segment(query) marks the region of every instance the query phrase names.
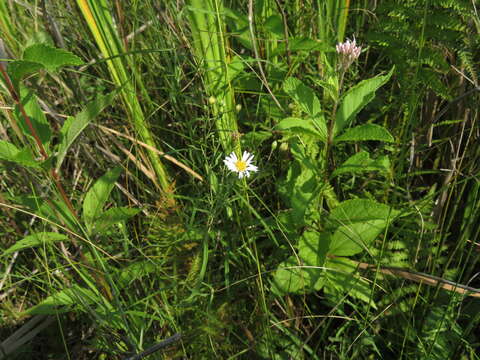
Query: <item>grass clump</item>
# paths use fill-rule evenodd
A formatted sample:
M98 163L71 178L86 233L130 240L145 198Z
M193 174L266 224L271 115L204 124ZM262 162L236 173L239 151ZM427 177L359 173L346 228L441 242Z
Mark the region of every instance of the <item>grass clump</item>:
M65 2L16 2L0 5L1 115L0 122L0 264L0 358L64 359L219 358L297 359L354 358L476 359L479 348L478 229L479 213L477 80L478 16L472 1L430 1L351 4L347 1L304 2L194 0L161 2L79 1ZM255 156L251 163L259 168L242 178L224 160L233 152L239 159L244 151Z

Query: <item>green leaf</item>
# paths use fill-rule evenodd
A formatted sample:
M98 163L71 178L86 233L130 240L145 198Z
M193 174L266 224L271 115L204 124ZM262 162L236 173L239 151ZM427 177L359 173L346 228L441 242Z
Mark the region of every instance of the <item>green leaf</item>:
M41 314L45 315L62 313L70 311L77 305L81 304L83 305L97 303L100 301L99 296L90 290L76 285L74 285L70 288L62 290L48 297L36 305L27 310L22 314L29 315L37 315ZM80 308L86 308L85 306Z
M242 147L251 148L255 148L259 147L261 143L262 143L266 140L272 137L272 132L270 131L250 131L242 136L240 139L241 141Z
M382 220L371 220L367 222L353 223L352 224L339 226L332 236L331 247L329 251L330 254L338 256L350 256L359 253L368 248L368 246L384 229L386 225L386 221Z
M54 71L63 66L70 65L82 65L83 61L77 56L63 49L55 48L45 44L39 43L40 44L35 44L25 49L23 56L23 60L26 60L39 63L43 65L46 69L50 71Z
M44 147L47 152L49 143L52 133L49 123L44 113L38 104L36 96L26 88L20 85L20 94L22 103L35 131ZM20 111L16 105L14 112L20 127L23 133L33 138L33 136L31 131Z
M328 258L325 266L327 269L325 279L325 293L342 297L346 294L352 297L370 304L373 308L377 308L375 303L371 299L371 286L367 281L353 274L357 268L357 264L349 259L341 257Z
M52 243L52 242L68 240L68 237L62 234L51 232L41 232L32 234L18 241L12 246L5 250L2 254L2 256L6 256L11 254L17 251L20 251L26 249L43 245L47 243Z
M239 56L234 56L231 60L227 65L227 79L230 83L231 82L237 78L240 74L244 75L244 65L245 61Z
M28 75L32 74L45 67L40 63L33 61L20 60L16 60L8 63L7 71L17 93L19 92L19 84L22 79Z
M75 140L94 118L102 112L104 108L110 105L118 92L114 92L104 96L100 96L86 105L85 109L79 113L74 117L68 117L60 131L61 137L61 141L59 145L57 159L56 169L59 170L68 150Z
M319 42L310 38L300 37L298 38L289 38L288 46L288 50L291 52L305 51L308 52L316 51L325 52L332 52L336 50L333 47L323 42ZM287 52L287 46L286 42L281 42L278 46L269 56L276 56Z
M264 23L265 29L269 32L274 36L278 37L282 37L285 35L284 30L284 25L282 19L279 15L271 15Z
M299 263L295 257L291 257L280 264L275 272L272 282L272 290L276 295L281 296L291 293L299 293L306 285L311 283L310 276Z
M361 151L358 153L353 155L335 170L332 174L332 178L345 173L359 173L367 171L378 171L387 173L390 169L390 162L388 156L381 156L377 159L371 159L369 153L365 151Z
M390 222L392 222L399 212L384 204L378 203L372 200L364 199L355 199L342 202L335 208L331 212L328 220L331 226L334 230L331 240L329 254L340 256L350 256L359 253L366 248L374 241L377 236L383 232Z
M326 142L327 136L327 130L325 120L323 117L318 117L314 119L304 119L298 118L290 117L284 119L277 124L276 127L281 130L287 130L297 135L308 135L316 137L320 141Z
M293 256L280 264L274 276L272 289L277 295L281 296L290 293L313 292L321 289L324 283L324 266L330 239L328 234L324 233L320 234L313 231L307 231L301 237L299 243L298 257Z
M318 185L318 181L316 173L312 168L313 165L307 159L302 162L296 161L292 162L287 174L285 181L280 185L279 190L285 200L292 208L292 220L299 226L303 226L305 213L310 203L317 194Z
M115 224L125 221L138 214L141 210L139 209L123 207L115 207L109 209L101 214L95 221L94 225L95 227L95 231L102 233L110 227Z
M10 161L16 163L20 165L32 167L40 167L41 163L40 161L36 161L33 156L31 150L27 147L21 150L14 145L5 141L0 140L0 159L3 160Z
M387 129L379 125L373 124L364 124L349 129L345 131L342 135L335 137L334 141L338 143L344 141L367 141L371 140L389 142L394 142L394 139Z
M291 77L285 80L283 87L285 92L300 106L302 110L306 112L310 117L315 118L320 113L321 109L320 103L313 90L305 85L299 80L295 78Z
M83 202L83 217L88 229L91 229L95 221L103 212L103 208L122 170L119 166L109 171L100 178L96 182L87 193Z
M352 122L357 113L363 109L375 96L375 91L389 80L394 71L393 67L388 74L365 80L361 82L347 91L336 114L336 118L334 131L335 135L339 133Z

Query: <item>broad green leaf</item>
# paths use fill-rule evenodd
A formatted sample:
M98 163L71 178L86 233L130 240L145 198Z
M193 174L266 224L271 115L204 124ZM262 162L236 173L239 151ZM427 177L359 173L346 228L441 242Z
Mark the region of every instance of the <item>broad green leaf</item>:
M326 293L343 297L346 294L352 297L370 304L373 308L377 308L375 303L370 298L372 293L370 284L365 280L354 274L357 268L357 264L349 259L341 257L328 258L325 266L327 269L325 279L325 286L324 288Z
M14 145L5 141L0 140L0 160L4 160L13 162L23 166L38 167L41 165L41 162L35 160L31 151L28 147L21 150Z
M284 25L281 17L280 16L275 14L268 17L264 23L264 26L267 31L274 36L278 37L282 37L285 35L284 30Z
M338 256L349 256L354 255L363 251L374 241L377 236L383 232L387 224L386 220L371 220L364 222L357 222L346 225L339 226L332 236L329 252L330 254Z
M38 304L30 308L23 313L29 315L42 314L47 315L67 312L72 310L76 305L83 304L83 305L97 303L100 301L99 296L90 290L74 284L72 287L58 292L46 298Z
M393 136L389 133L387 129L379 125L373 124L364 124L348 129L341 135L334 138L335 143L346 141L367 141L371 140L389 142L394 142Z
M248 17L243 13L237 10L232 9L225 6L223 8L225 16L225 21L226 21L231 32L240 43L249 50L253 49L251 41L249 32L249 28ZM197 9L189 6L187 8L191 11L197 11Z
M377 236L383 232L390 222L392 222L399 212L384 204L378 203L372 200L364 199L355 199L342 202L335 208L331 212L328 220L330 227L334 229L330 245L329 254L340 256L348 256L356 254L360 252L373 242Z
M26 48L23 54L23 60L26 60L39 63L43 65L47 70L54 71L63 66L70 65L82 65L83 61L77 56L63 49L55 48L45 44L39 43L40 44L35 44Z
M16 91L19 92L19 84L22 79L28 75L32 74L45 67L40 63L33 61L20 60L16 60L8 63L7 71L14 86Z
M305 135L303 134L314 136L321 141L326 142L327 136L327 130L325 120L323 117L318 117L314 119L305 119L290 117L284 119L278 123L276 127L281 130L287 130L297 135Z
M294 161L289 168L286 179L280 186L279 190L285 200L292 208L292 217L295 223L301 226L304 224L304 216L307 208L317 193L318 180L316 174L307 163L306 159L303 165L298 161Z
M320 113L321 109L320 103L317 97L312 89L305 85L298 79L291 77L286 79L283 86L284 90L301 108L305 112L311 117L314 118Z
M95 230L101 233L103 232L113 225L127 220L136 215L141 211L140 209L121 207L115 207L107 210L98 217L94 222Z
M100 96L86 105L85 109L79 113L74 117L68 117L60 131L61 137L61 141L59 145L57 159L56 169L59 170L68 150L75 140L94 118L102 112L104 108L110 105L117 93L113 92L105 96Z
M325 43L314 40L310 38L301 37L299 38L290 38L288 44L288 50L291 52L305 51L308 52L316 51L325 52L332 52L336 50L333 47ZM269 56L276 56L280 54L286 53L287 50L287 46L285 42L281 42L278 46Z
M83 202L83 218L88 228L91 229L95 220L103 213L103 208L122 170L119 166L109 171L96 181L96 182L87 193Z
M44 113L38 104L36 96L31 91L20 85L20 94L22 103L36 133L40 139L41 142L44 146L48 154L49 151L48 146L52 133L49 123ZM24 134L25 134L33 138L32 132L26 123L24 118L20 112L17 106L15 108L15 113L18 123Z
M227 65L227 80L230 82L237 78L238 75L243 74L244 68L244 60L239 56L234 56L231 60Z
M339 134L344 128L350 125L357 113L363 109L375 96L375 91L389 80L394 71L393 67L388 74L376 77L362 81L358 84L347 91L336 114L336 118L334 132L335 134Z
M13 144L6 141L0 140L0 159L11 161L13 161L11 159L15 157L19 152L20 150Z
M308 273L304 271L304 270L295 257L291 257L280 264L275 272L274 276L272 280L272 291L279 296L285 295L289 293L298 293L304 288L306 284L310 284L310 277Z
M250 148L255 148L259 147L261 143L268 139L272 137L272 135L273 135L271 131L250 131L242 136L240 139L243 147Z
M51 232L41 232L32 234L18 241L13 245L7 249L2 253L2 256L6 256L15 252L29 248L40 246L46 243L50 243L58 241L68 240L68 237L62 234Z
M390 169L390 162L388 156L381 156L377 159L371 159L369 153L365 151L360 151L360 152L352 156L336 169L332 174L332 178L345 173L359 173L367 171L378 171L387 173Z
M352 199L341 202L336 208L334 208L331 212L328 219L342 225L354 222L359 222L373 220L382 220L393 219L399 215L399 211L394 209L387 205L368 199Z
M298 257L293 256L280 264L274 276L272 289L277 295L281 296L290 293L298 293L318 291L322 288L324 281L324 275L325 271L324 266L329 243L329 237L327 233L321 234L312 231L304 233L300 239L298 247L299 248Z

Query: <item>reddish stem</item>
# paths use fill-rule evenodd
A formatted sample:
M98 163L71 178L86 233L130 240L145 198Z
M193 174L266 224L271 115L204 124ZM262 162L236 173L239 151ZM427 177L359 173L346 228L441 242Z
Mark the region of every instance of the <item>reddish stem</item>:
M32 123L30 118L27 114L19 96L17 93L13 84L3 65L0 63L0 71L2 75L5 80L7 88L21 113L36 143L43 160L44 161L48 159L48 155ZM54 182L63 200L73 215L78 219L79 219L77 214L61 183L60 179L58 174L53 167L50 171L50 175Z

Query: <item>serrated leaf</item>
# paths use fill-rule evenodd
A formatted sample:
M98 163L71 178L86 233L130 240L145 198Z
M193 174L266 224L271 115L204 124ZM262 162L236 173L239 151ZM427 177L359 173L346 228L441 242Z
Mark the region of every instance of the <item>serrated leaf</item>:
M334 130L334 134L338 134L352 122L357 113L363 109L375 96L375 91L389 80L394 71L393 67L388 74L361 81L361 82L347 91L336 114L336 118Z
M49 123L44 113L38 104L37 97L30 91L26 88L20 85L20 93L21 101L34 129L45 149L48 152L49 143L52 133ZM23 116L17 106L15 106L15 115L20 128L21 128L23 133L33 138L32 133Z
M274 276L272 280L272 292L279 296L283 296L290 293L297 293L304 288L305 284L311 283L310 281L308 273L304 272L298 262L294 257L290 257L290 258L280 264L275 272Z
M386 221L382 220L372 220L365 222L358 222L340 226L336 229L331 239L331 243L329 251L330 254L338 256L349 256L357 254L366 249L371 242L385 229Z
M60 131L61 137L61 141L59 145L56 166L57 171L59 170L68 150L75 140L94 118L100 114L103 110L103 109L111 104L117 93L113 92L105 96L100 96L86 105L85 109L83 110L74 117L68 117Z
M96 182L87 193L83 202L83 219L90 231L93 226L94 222L103 212L103 208L122 170L119 166L109 171L96 181Z
M369 153L365 151L361 151L358 153L353 155L335 170L332 174L332 178L342 174L349 173L359 173L367 171L373 171L388 172L390 169L390 162L388 156L381 156L376 159L371 159Z
M299 241L298 249L299 247L298 257L291 257L279 265L278 269L275 273L273 280L273 290L277 295L282 296L289 293L311 292L316 291L321 289L324 283L324 266L329 245L329 235L325 233L321 234L313 231L308 231L303 234Z
M123 207L115 207L109 209L104 212L96 219L94 224L96 232L102 233L110 227L118 223L125 221L138 214L141 210L139 209Z
M294 161L289 168L286 179L280 186L279 190L285 200L292 208L292 219L301 227L304 223L304 215L310 203L317 194L316 192L318 183L316 173L312 170L308 160L305 160L303 164L298 161Z
M14 245L3 251L2 256L6 256L18 251L43 245L47 243L52 243L58 241L68 240L68 237L62 234L51 232L41 232L32 234L16 242Z
M399 212L384 204L378 203L372 200L364 199L355 199L342 202L337 207L332 210L328 219L330 228L332 228L334 232L331 239L329 254L339 256L349 256L359 253L375 240L375 238L385 230L389 223L393 221Z
M27 146L21 150L14 145L5 141L0 140L0 159L3 160L10 161L16 163L20 165L32 167L40 167L41 162L35 160L31 151Z
M77 56L63 49L55 48L45 44L39 43L40 44L35 44L26 48L23 55L23 60L26 60L39 63L43 65L47 70L54 71L63 66L70 65L82 65L83 61Z
M381 220L392 219L399 215L399 211L394 209L387 205L368 199L350 199L342 202L330 212L329 219L331 221L336 221L337 224L346 224L350 222L358 222L372 220Z
M364 124L348 129L341 135L334 138L335 143L346 141L368 141L372 140L377 141L394 142L394 139L387 129L379 125L373 124Z
M34 61L20 60L16 60L8 63L7 71L17 93L19 92L19 84L22 79L28 75L32 74L44 68L43 64Z
M327 136L327 130L325 120L323 117L318 117L314 119L305 119L290 117L284 119L278 123L276 127L280 130L287 130L297 135L302 135L306 134L314 137L321 141L326 142Z
M99 302L99 296L90 290L76 285L74 285L70 288L62 290L46 298L36 305L27 310L22 314L37 315L41 314L45 315L62 313L70 311L75 305L80 304L86 305L87 304L91 304Z
M284 90L300 107L303 111L307 113L310 117L315 118L320 113L321 109L320 103L317 97L312 89L305 85L298 79L291 77L285 80L283 86Z
M373 308L377 308L375 303L371 299L371 287L369 283L354 274L357 268L356 263L347 258L339 257L329 258L324 266L327 268L325 279L325 291L328 295L330 293L337 295L343 296L347 294L352 297L370 304Z

